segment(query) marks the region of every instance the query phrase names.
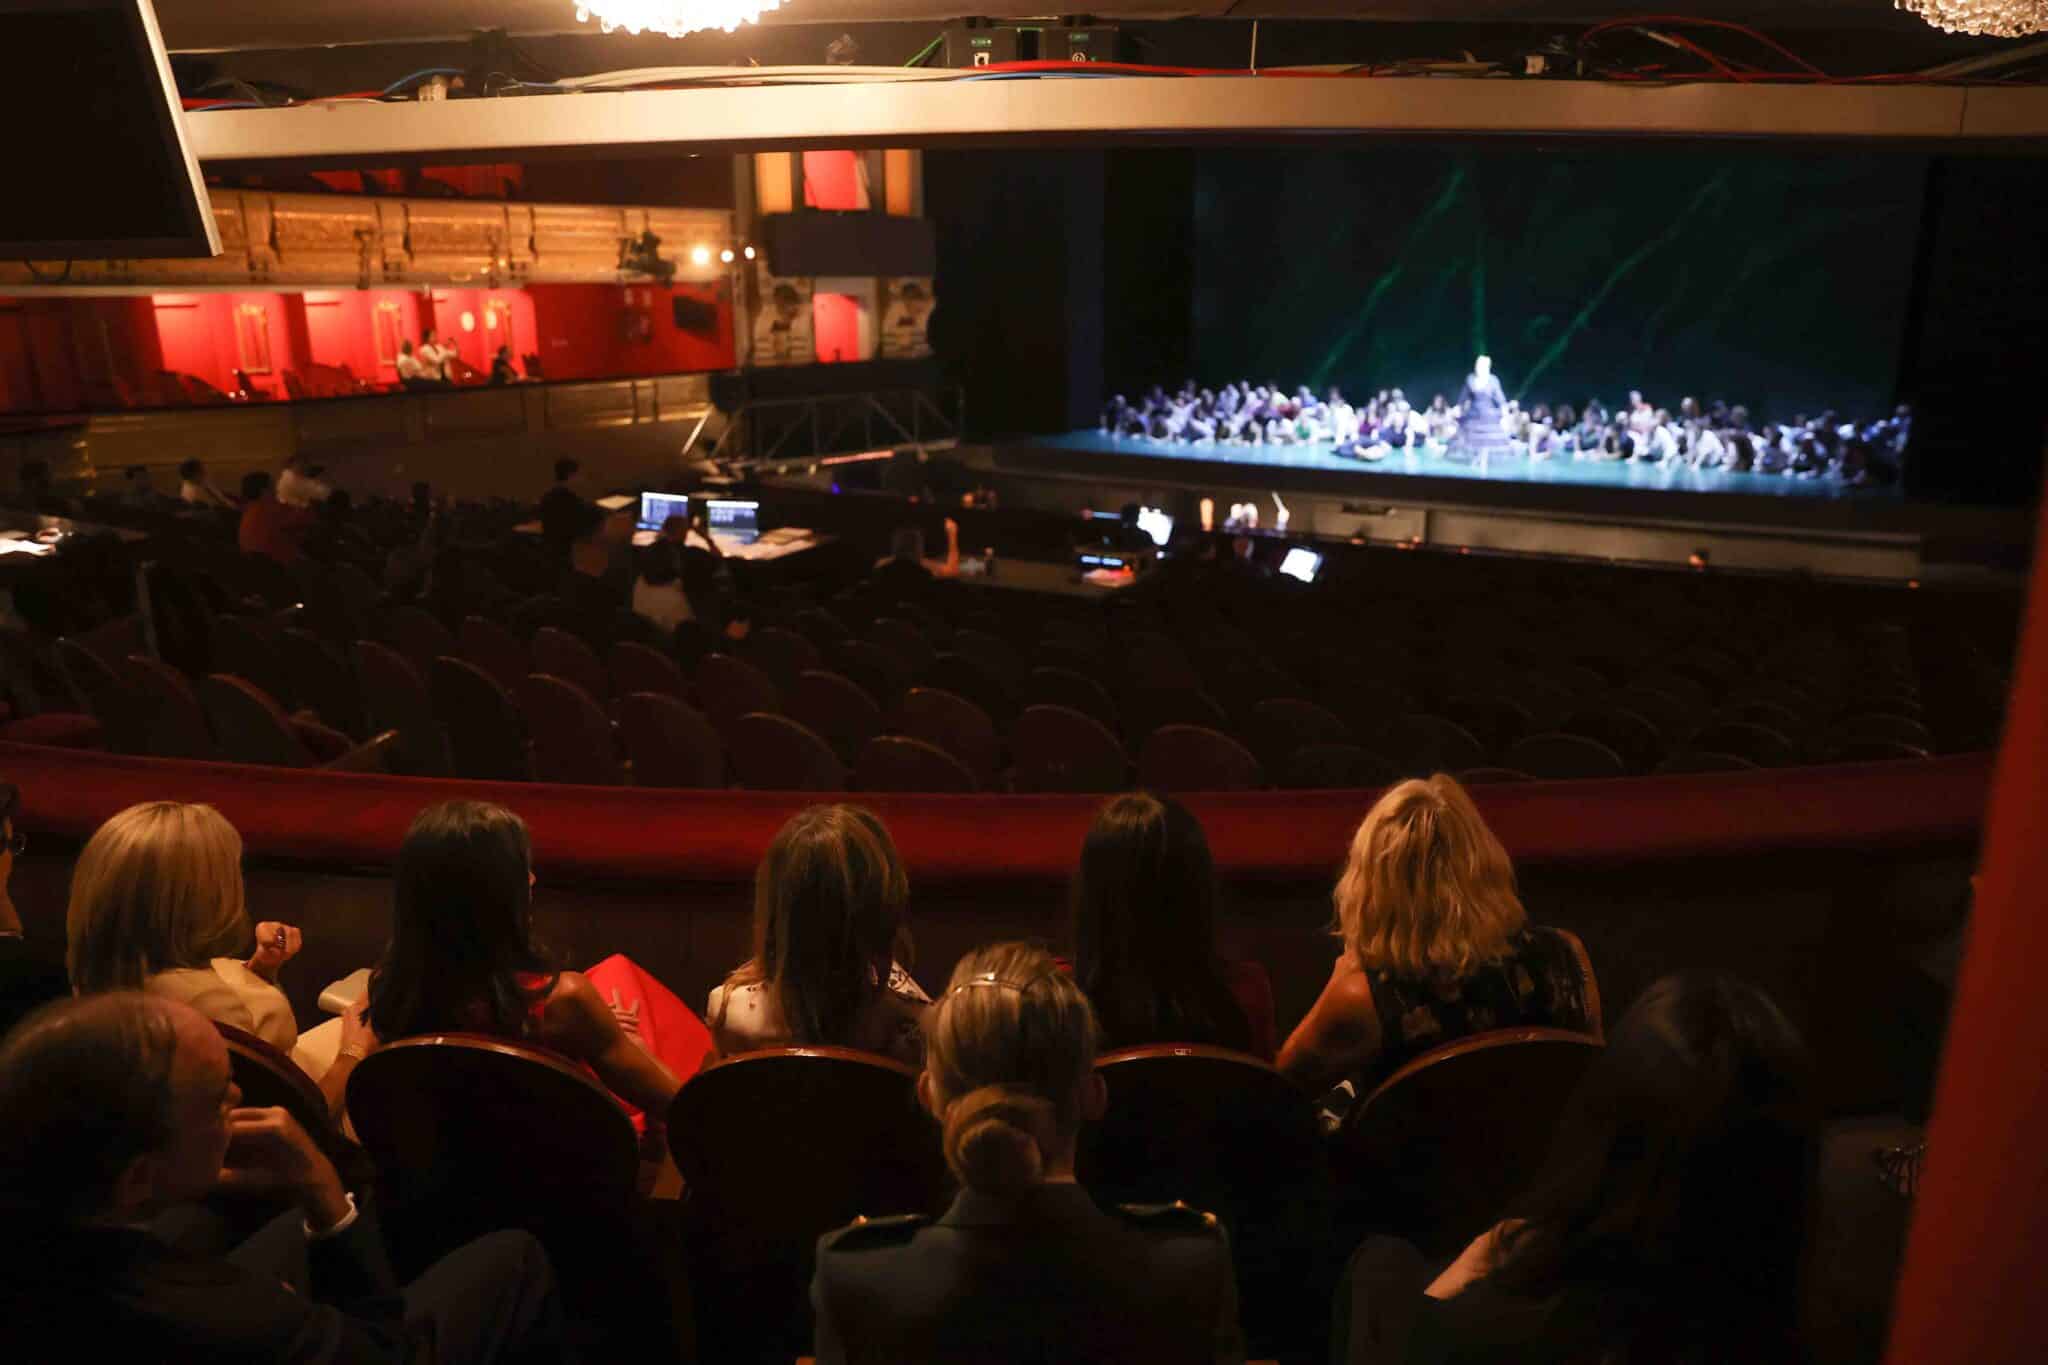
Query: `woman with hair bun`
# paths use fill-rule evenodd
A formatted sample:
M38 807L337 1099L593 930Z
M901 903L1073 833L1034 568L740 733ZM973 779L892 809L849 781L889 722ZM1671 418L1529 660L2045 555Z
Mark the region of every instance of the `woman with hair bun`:
M1074 1179L1078 1127L1106 1110L1107 1090L1094 1068L1098 1029L1089 1003L1074 980L1040 948L1012 943L982 949L963 957L929 1019L919 1096L942 1125L945 1157L963 1190L942 1216L865 1219L821 1239L812 1291L819 1365L847 1362L1243 1361L1232 1257L1218 1220L1180 1204L1100 1210Z

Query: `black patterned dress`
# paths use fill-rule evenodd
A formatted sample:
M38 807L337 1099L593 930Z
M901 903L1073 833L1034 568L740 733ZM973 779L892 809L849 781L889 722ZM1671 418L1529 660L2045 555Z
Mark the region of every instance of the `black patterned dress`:
M1382 1043L1372 1059L1320 1100L1325 1125L1333 1128L1350 1106L1416 1057L1463 1037L1502 1028L1545 1027L1590 1031L1597 1025L1578 954L1566 934L1532 925L1514 936L1504 956L1458 982L1441 983L1375 970L1367 972Z

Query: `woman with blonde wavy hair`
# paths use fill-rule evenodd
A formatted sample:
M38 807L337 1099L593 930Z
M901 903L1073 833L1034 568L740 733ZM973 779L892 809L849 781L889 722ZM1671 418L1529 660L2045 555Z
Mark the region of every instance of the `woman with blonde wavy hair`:
M942 1126L944 1158L963 1188L940 1218L866 1219L821 1239L812 1289L819 1365L847 1362L1243 1361L1230 1248L1215 1218L1179 1204L1101 1210L1075 1180L1074 1163L1080 1124L1105 1113L1108 1092L1094 1068L1098 1036L1093 1010L1076 982L1041 947L1009 942L968 953L929 1018L918 1096Z
M1320 997L1280 1051L1278 1066L1316 1093L1342 1082L1358 1097L1416 1056L1467 1035L1504 1027L1541 1026L1598 1031L1598 998L1582 945L1568 931L1531 926L1517 893L1512 863L1463 787L1447 774L1402 782L1385 792L1360 823L1334 894L1336 933L1343 946Z
M377 1042L356 1008L344 1017L331 1059L303 1048L291 1006L277 984L279 969L301 948L300 930L278 922L249 923L241 868L242 842L236 829L211 805L159 801L130 806L108 819L87 842L74 868L67 911L67 971L77 994L136 989L180 1000L212 1019L260 1037L312 1073L333 1109L339 1113L347 1076Z

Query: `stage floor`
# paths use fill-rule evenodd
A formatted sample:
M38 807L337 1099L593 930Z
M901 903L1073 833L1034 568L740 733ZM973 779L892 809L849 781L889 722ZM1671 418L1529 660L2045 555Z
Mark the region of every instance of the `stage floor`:
M1649 493L1727 494L1792 499L1895 502L1901 499L1896 486L1851 486L1827 477L1804 478L1717 469L1695 469L1683 464L1657 465L1628 461L1579 461L1556 457L1534 461L1519 455L1498 456L1478 464L1425 452L1400 452L1374 464L1339 455L1328 442L1287 446L1168 442L1086 429L1032 439L1032 445L1069 451L1230 465L1249 477L1258 469L1360 474L1381 477L1402 475L1500 485L1540 486Z

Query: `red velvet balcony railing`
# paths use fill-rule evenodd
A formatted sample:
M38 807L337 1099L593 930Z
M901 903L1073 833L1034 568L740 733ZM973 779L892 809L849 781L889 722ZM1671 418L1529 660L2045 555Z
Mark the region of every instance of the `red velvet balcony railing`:
M0 775L21 788L25 831L83 837L113 812L155 798L210 802L235 823L252 855L333 863L380 864L390 861L410 820L426 803L459 797L499 801L517 810L532 826L536 860L555 872L600 878L729 883L747 879L778 824L816 795L576 787L339 774L129 757L0 743ZM1980 753L1919 762L1482 787L1474 795L1518 865L1611 864L1826 850L1895 854L1968 845L1977 835L1988 790L1991 759ZM1065 881L1099 798L1084 796L853 796L885 816L917 883ZM1219 868L1228 879L1312 880L1333 875L1373 792L1317 791L1203 795L1187 800L1209 833Z

